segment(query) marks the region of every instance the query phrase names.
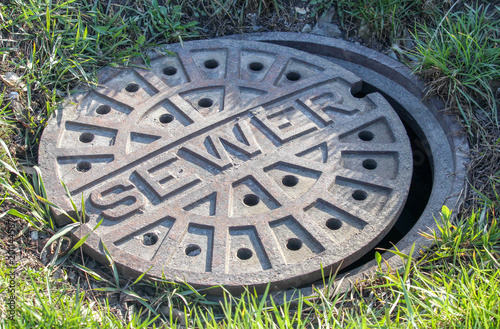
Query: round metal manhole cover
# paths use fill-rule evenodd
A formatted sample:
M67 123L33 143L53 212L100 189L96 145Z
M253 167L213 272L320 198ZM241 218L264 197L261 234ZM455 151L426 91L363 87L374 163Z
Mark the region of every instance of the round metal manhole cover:
M51 119L41 141L40 160L50 200L69 210L69 203L60 181L65 183L74 200L84 200L88 220L74 235L79 239L89 232L103 219L102 225L91 234L85 245L86 251L101 260L103 242L120 268L136 275L149 269L148 275L175 280L184 280L197 287L220 285L235 290L244 285L260 288L271 282L274 290L311 282L321 277L321 271L347 266L373 247L393 225L405 204L412 173L411 149L403 124L386 100L377 93L361 98L353 97L362 80L351 72L319 57L285 47L248 41L219 40L186 42L183 46L173 45L153 54L149 68L106 69L101 72L99 88L79 96Z

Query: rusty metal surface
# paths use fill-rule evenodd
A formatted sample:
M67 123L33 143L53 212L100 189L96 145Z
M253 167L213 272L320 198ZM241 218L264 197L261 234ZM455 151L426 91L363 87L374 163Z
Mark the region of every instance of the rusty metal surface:
M151 268L149 275L176 280L185 280L198 288L221 284L235 291L246 285L261 288L271 281L273 289L282 289L314 281L321 276L321 265L327 271L352 263L375 245L392 226L404 206L412 173L412 156L406 132L396 113L381 95L371 94L363 98L354 97L361 79L345 69L319 57L285 47L246 41L220 40L185 42L184 47L173 45L152 56L151 68L103 69L97 90L80 95L52 118L42 138L40 149L40 162L50 199L64 208L71 209L60 182L64 181L75 200L84 199L89 221L73 234L77 239L90 232L102 218L103 224L86 240L86 251L101 260L103 242L121 269L133 275Z

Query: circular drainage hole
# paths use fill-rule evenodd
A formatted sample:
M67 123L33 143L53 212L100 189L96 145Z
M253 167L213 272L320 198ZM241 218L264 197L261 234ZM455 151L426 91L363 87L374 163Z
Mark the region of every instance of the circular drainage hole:
M331 230L336 230L340 229L342 225L342 221L336 218L331 218L327 220L326 223L327 228Z
M199 100L198 103L199 106L205 108L211 107L213 105L213 101L211 99L207 98L203 98Z
M209 60L208 60L204 62L204 66L208 69L214 69L218 67L219 63L215 59L211 59Z
M373 140L374 136L374 134L372 132L368 131L362 131L358 133L358 137L362 140L365 141L369 141Z
M79 140L83 143L89 143L93 141L95 136L94 134L89 132L85 132L80 135Z
M296 72L290 72L286 74L286 78L290 81L298 81L301 77L300 73Z
M301 249L301 248L303 244L301 240L297 238L291 238L287 240L286 248L293 251L297 251L297 250Z
M367 159L363 161L362 164L363 167L368 170L373 170L377 168L377 162L373 159Z
M201 247L195 244L190 244L192 245L188 245L185 250L185 254L192 257L197 256L201 253Z
M172 122L174 119L174 117L170 114L164 114L160 116L159 120L160 122L165 124L168 123Z
M260 199L257 195L253 194L247 194L249 195L245 195L243 199L243 203L247 206L253 206L257 205L260 201Z
M264 67L264 65L262 63L258 62L254 62L250 63L248 67L249 67L250 70L255 71L257 72L262 70Z
M177 69L174 67L170 66L163 69L163 74L168 75L166 76L171 76L176 74L177 73Z
M297 185L299 180L298 177L297 177L293 175L287 175L282 178L282 184L288 187L292 187Z
M237 252L237 257L241 260L247 260L251 258L253 254L252 250L251 250L247 248L239 248Z
M418 162L414 162L413 167L413 171L410 189L406 203L399 217L393 227L375 247L355 262L339 271L338 275L348 273L361 266L375 259L375 253L381 253L380 249L390 249L408 234L421 217L427 206L433 189L433 171L429 155L422 147L424 143L412 128L403 120L412 148L414 160L418 156ZM390 102L395 109L403 109L397 102Z
M107 114L111 111L111 107L107 105L103 105L99 106L96 110L96 111L98 114L103 115Z
M144 245L150 246L156 244L158 241L158 235L154 233L147 233L143 235L143 237L142 241Z
M80 161L82 162L78 162L76 167L77 171L82 172L86 172L90 170L92 166L93 165L89 162L87 161Z
M360 201L365 200L367 197L368 196L366 192L362 190L355 190L352 194L353 199Z
M125 89L126 91L131 92L137 92L139 89L139 85L135 83L131 83L129 84L125 87Z

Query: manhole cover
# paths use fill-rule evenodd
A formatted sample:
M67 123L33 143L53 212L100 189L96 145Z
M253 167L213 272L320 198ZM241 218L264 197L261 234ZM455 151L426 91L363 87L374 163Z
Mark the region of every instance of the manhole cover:
M60 183L64 182L75 200L84 200L89 220L74 234L78 239L90 232L101 219L103 223L86 241L86 251L102 260L102 242L123 270L136 275L149 269L148 274L173 280L184 280L198 288L222 284L235 291L244 285L261 288L271 282L274 290L311 282L321 277L321 272L349 265L373 247L393 225L405 204L412 174L412 155L406 132L396 113L382 96L374 93L362 98L354 97L362 82L357 76L343 68L319 57L285 47L248 41L221 40L190 42L169 46L164 54L157 53L151 57L151 68L108 69L101 72L100 87L78 97L77 102L67 106L51 120L42 138L40 160L50 200L69 210L69 202Z

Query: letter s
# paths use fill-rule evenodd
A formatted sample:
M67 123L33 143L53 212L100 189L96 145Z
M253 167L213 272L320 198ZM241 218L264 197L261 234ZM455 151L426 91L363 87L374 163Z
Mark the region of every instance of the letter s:
M91 204L97 208L104 209L102 213L105 218L113 220L117 220L122 219L140 210L145 203L144 196L137 190L133 184L125 180L118 180L105 185L91 193L90 198Z

